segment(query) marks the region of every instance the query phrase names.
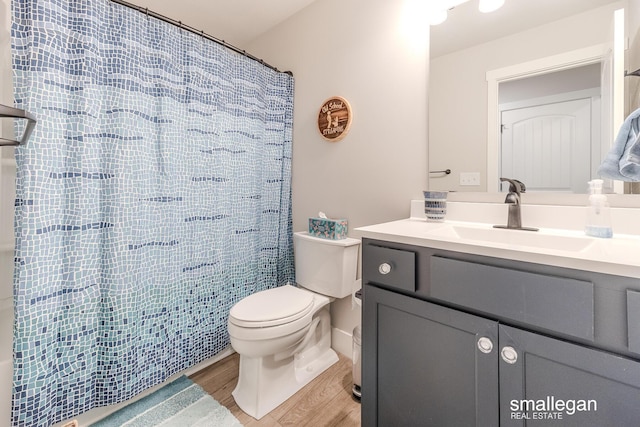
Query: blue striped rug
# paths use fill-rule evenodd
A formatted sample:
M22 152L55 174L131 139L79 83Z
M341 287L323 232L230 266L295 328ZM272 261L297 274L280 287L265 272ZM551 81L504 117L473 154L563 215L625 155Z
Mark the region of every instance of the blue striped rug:
M183 376L153 393L123 408L104 419L92 424L91 427L242 427L241 423L234 417L228 409L221 405L199 386L186 377Z

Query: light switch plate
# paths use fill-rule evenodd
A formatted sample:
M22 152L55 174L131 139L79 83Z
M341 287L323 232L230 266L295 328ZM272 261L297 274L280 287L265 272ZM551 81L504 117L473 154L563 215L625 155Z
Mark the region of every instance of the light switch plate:
M480 184L480 173L476 172L461 172L460 175L460 185L463 186L479 186Z

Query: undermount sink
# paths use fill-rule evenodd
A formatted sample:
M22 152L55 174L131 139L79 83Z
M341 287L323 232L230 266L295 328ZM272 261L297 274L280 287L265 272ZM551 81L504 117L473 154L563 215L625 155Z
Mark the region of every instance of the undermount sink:
M558 234L544 231L529 231L513 229L506 229L494 228L490 226L477 226L471 225L449 224L444 223L441 227L434 228L427 232L429 235L452 238L456 238L473 241L485 242L495 244L541 248L569 252L578 252L583 250L593 244L594 239L581 235Z

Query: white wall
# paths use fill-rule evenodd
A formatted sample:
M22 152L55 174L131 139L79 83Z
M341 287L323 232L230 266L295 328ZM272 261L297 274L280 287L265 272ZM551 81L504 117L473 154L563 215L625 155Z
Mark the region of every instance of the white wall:
M12 79L10 37L10 0L0 0L0 104L13 106ZM7 198L0 198L3 208L0 212L0 244L6 244L13 241L13 227L10 221L7 229L7 221L6 214L10 213L12 222L13 215L13 202L6 204L4 202ZM8 147L0 147L0 174L4 165L4 172L16 172L11 170L7 171L7 164L13 162L13 154L14 148ZM0 119L0 135L6 138L13 138L12 122L11 119ZM0 298L5 297L4 289L0 289ZM11 240L6 237L7 234L11 236ZM5 209L5 204L11 208ZM11 296L11 289L9 289L9 296ZM4 188L0 187L1 192ZM4 195L0 193L0 197Z
M349 220L350 236L357 237L354 227L409 217L409 200L421 197L427 183L427 100L428 56L425 36L422 44L406 37L403 15L409 3L401 0L319 0L247 46L247 50L282 70L292 70L295 80L293 159L293 231L306 230L308 218L323 210L331 217L343 217ZM323 101L333 95L343 96L350 102L354 117L349 134L339 143L324 142L317 129L318 111ZM350 355L350 334L360 319L360 310L351 310L351 299L347 298L333 303L334 348Z
M12 284L14 239L13 228L15 189L15 174L14 147L0 147L0 310L12 308ZM13 106L10 36L10 0L0 0L0 104ZM13 138L13 120L3 118L0 122L0 134L6 138Z
M15 163L13 155L13 148L1 146L0 151L0 341L3 345L0 349L0 425L9 425L11 404L12 386L12 338L13 328L12 287L14 238L13 231L13 214L15 194ZM10 37L10 0L0 0L0 103L13 107ZM0 135L8 138L13 137L12 122L6 120L0 120Z
M500 89L498 103L501 104L530 99L538 98L589 89L596 90L599 95L600 91L601 81L601 64L596 63L587 65L510 81L504 83L500 83Z
M487 121L487 92L486 71L604 43L610 38L609 33L614 10L622 6L620 2L615 3L519 33L436 58L431 59L429 95L429 163L431 170L451 168L455 172L446 177L430 179L430 190L486 191ZM459 187L459 172L481 172L481 187Z

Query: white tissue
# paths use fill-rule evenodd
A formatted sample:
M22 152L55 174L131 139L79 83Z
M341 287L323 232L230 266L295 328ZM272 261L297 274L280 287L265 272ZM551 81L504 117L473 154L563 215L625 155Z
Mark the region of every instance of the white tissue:
M328 218L324 212L320 211L318 215L318 217L324 219L328 219Z

